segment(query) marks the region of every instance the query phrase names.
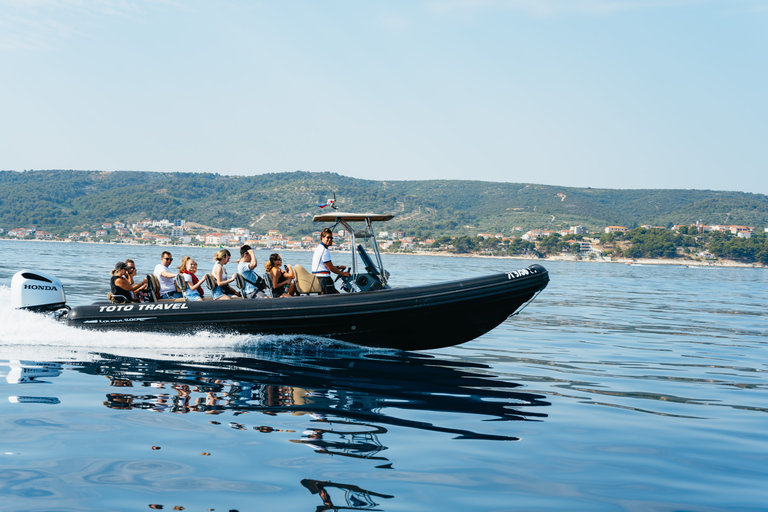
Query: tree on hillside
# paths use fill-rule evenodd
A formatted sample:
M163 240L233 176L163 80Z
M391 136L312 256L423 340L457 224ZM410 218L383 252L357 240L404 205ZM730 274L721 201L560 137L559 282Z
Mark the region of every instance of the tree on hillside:
M461 236L454 239L453 238L454 252L459 253L469 253L474 251L477 246L477 240L468 236Z

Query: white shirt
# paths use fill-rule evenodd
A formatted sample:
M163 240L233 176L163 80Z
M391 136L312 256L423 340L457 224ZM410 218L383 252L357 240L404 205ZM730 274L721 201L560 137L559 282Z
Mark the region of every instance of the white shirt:
M168 278L162 276L161 272L167 272L171 273L168 267L161 263L156 265L153 274L157 277L160 284L160 294L163 295L163 294L176 292L176 286L175 288L174 278Z
M331 261L330 253L327 247L320 243L315 250L313 256L312 269L312 273L319 277L323 277L325 276L330 277L330 272L324 263Z
M223 281L228 279L228 274L227 276L226 268L218 262L216 262L213 267L212 269L212 273L215 277L216 266L220 266L222 270L221 273L221 280Z

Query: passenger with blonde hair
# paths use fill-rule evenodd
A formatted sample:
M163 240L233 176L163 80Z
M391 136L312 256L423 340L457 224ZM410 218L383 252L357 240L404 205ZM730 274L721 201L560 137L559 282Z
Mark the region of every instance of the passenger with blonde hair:
M198 279L196 275L197 267L195 260L188 256L185 256L182 261L181 265L179 266L180 274L183 275L187 285L183 295L187 300L192 301L202 300L204 296L204 292L202 288L203 281Z
M229 261L231 257L230 253L227 249L223 249L214 254L214 259L215 263L212 270L216 286L212 291L213 300L225 299L229 299L235 296L240 296L229 286L236 278L228 278L225 266Z

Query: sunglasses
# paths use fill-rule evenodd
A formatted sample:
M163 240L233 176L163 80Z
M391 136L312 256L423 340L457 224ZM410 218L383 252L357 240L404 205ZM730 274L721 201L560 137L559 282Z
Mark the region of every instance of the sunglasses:
M165 260L173 261L173 258L171 257L166 257L162 259Z
M132 270L136 270L136 267L126 267L126 269L130 271Z

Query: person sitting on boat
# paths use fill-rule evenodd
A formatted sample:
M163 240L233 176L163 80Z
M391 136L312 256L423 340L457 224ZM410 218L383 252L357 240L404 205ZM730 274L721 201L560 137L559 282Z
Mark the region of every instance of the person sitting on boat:
M281 269L282 259L279 254L274 253L270 255L269 260L265 265L268 276L271 280L272 296L276 298L292 296L297 294L295 283L295 273L290 265L285 265L285 270Z
M182 294L177 291L176 289L174 280L177 274L171 273L169 269L169 266L173 260L171 253L167 251L163 251L161 257L161 262L154 269L153 274L157 277L160 284L160 289L159 291L161 299L169 299L182 298Z
M241 247L240 251L241 257L238 263L238 273L245 279L244 294L244 298L249 298L266 297L263 291L259 290L256 284L259 278L254 270L257 265L257 260L254 251L250 246L246 244Z
M344 277L349 277L350 273L344 270L346 267L342 265L338 266L333 265L330 255L329 249L333 242L333 232L328 228L324 228L321 234L321 242L315 250L313 257L312 272L318 279L323 290L323 293L328 294L338 293L331 278L331 272Z
M126 263L121 261L116 264L114 270L111 272L112 276L110 281L111 295L124 298L126 302L134 302L133 293L138 290L146 288L147 284L147 279L138 284L131 284Z
M222 249L215 254L214 259L215 263L212 270L216 286L212 291L213 300L228 299L239 295L231 289L230 283L234 281L235 277L228 278L226 270L224 266L228 263L231 257L231 253L226 249Z
M148 284L142 287L131 293L135 302L148 302L150 299L150 294L148 290ZM137 273L137 269L134 261L130 259L126 259L125 261L128 278L130 285L134 287L135 283L134 280Z
M134 278L136 273L136 269L134 261L130 259L126 259L125 261L127 274L127 278L131 286L135 285ZM136 293L131 291L131 295L134 300L136 299Z
M204 292L202 288L203 281L198 279L196 275L197 267L197 263L191 257L187 256L183 258L183 259L179 269L185 280L187 285L183 295L184 298L190 301L202 300L204 296Z

